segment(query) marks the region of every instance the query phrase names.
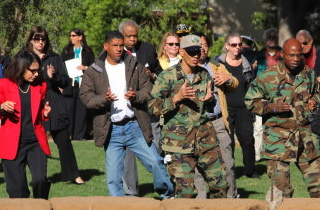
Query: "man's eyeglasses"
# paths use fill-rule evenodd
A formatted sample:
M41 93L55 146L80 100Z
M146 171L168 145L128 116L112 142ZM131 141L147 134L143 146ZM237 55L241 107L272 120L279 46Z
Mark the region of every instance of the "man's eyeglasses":
M284 52L284 54L288 55L291 59L298 58L299 59L303 57L303 54L293 54Z
M37 37L33 38L32 40L37 43L41 41L43 42L47 41L45 38Z
M38 69L33 69L27 68L27 70L29 70L33 75L40 72L40 71L39 67Z
M234 48L238 46L239 47L243 46L242 45L242 43L229 43L229 47L230 46Z
M185 49L185 50L189 56L193 57L197 55L200 56L201 54L201 48L197 48L195 49Z
M180 43L165 43L170 46L174 46L174 45L178 47L180 46Z
M70 34L69 37L75 37L80 35L74 34Z
M301 42L302 45L309 45L307 44L311 41L304 41L306 42Z

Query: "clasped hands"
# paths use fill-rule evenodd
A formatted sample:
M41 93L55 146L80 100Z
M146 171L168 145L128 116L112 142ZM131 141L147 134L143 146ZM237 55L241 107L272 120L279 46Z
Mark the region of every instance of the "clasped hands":
M113 93L111 91L110 87L109 87L105 95L106 100L110 102L118 100L117 95L116 95ZM124 95L124 98L130 101L133 101L136 97L136 92L131 88L129 88L129 92L128 90Z
M189 84L188 86L187 79L181 87L177 94L175 94L173 98L175 103L176 103L184 99L191 99L191 100L196 98L196 90L192 88ZM206 94L204 98L199 101L203 101L202 102L209 100L213 97L213 91L211 90L211 86L212 82L210 80L207 84L207 89Z
M224 84L230 80L231 79L231 75L229 74L222 73L220 72L216 72L214 75L213 79L214 83L216 86L220 86Z

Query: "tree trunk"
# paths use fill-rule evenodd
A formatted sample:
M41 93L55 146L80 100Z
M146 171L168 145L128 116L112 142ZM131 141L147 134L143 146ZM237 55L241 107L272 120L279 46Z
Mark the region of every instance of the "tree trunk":
M278 6L278 10L279 30L279 45L282 46L284 41L289 38L294 37L295 37L295 35L299 30L304 28L306 22L305 17L307 13L312 0L278 0L277 2Z

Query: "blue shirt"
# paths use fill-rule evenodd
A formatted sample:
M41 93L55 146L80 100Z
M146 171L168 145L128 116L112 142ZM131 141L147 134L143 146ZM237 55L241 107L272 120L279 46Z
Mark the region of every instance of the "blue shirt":
M218 98L218 94L217 90L218 90L216 86L214 86L214 95L216 102L216 104L215 105L212 113L206 113L207 117L210 118L214 117L220 114L221 114L221 109L220 104ZM206 69L212 78L214 75L214 74L210 66L208 61L210 60L208 58L207 60L203 65L202 63L202 67Z

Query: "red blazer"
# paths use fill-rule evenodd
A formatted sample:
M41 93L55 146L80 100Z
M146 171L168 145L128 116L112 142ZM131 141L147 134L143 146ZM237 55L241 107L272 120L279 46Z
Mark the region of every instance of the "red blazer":
M21 106L20 95L18 85L5 78L0 79L0 104L6 101L11 101L15 102L15 114L8 114L0 115L1 122L0 133L0 158L11 160L15 159L18 149L21 130ZM46 94L46 84L47 83L43 82L38 84L30 85L31 97L31 111L32 121L37 138L42 149L46 155L51 155L50 150L47 139L46 133L42 124L42 120L44 119L43 110L44 112L44 102Z

